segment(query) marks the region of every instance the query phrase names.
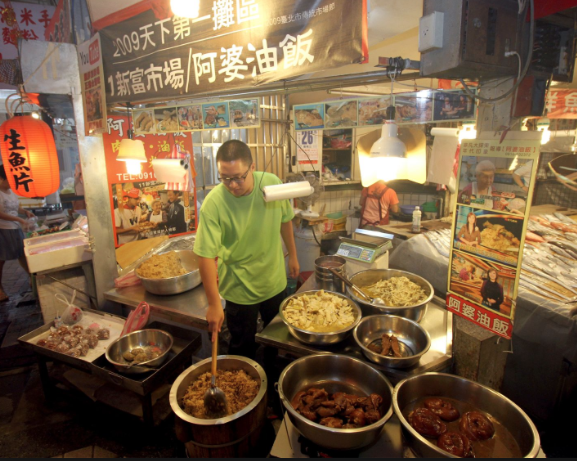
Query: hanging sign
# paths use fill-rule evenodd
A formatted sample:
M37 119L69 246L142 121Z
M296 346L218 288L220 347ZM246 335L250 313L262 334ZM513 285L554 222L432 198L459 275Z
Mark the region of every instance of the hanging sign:
M482 134L479 139L462 141L460 156L458 190L449 267L447 305L448 310L502 337L511 339L519 279L521 274L522 255L531 202L529 198L533 196L540 149L538 136L524 132L508 133L503 143Z
M85 132L86 136L97 133L102 133L106 125L106 105L104 99L104 90L103 85L104 81L102 69L102 57L100 47L100 37L98 33L89 40L78 46L79 69L82 88L82 95L84 104Z
M321 141L321 132L317 130L312 130L308 131L303 131L297 132L297 157L298 163L302 165L307 164L318 164L319 154L321 147L320 143Z
M251 87L313 72L366 61L363 52L363 31L366 26L366 0L351 2L332 0L320 0L312 3L307 0L234 0L218 1L200 0L199 17L195 19L176 17L162 17L162 11L170 13L169 0L165 0L166 8L152 9L101 30L107 103L132 102L179 98L183 96L226 89Z
M192 186L191 191L166 190L166 184L158 180L152 167L152 161L156 159L171 159L176 144L179 151L192 154L193 150L192 137L190 133L137 135L135 138L143 141L145 152L148 162L141 164L141 172L137 174L128 174L126 163L116 160L121 139L127 138L128 122L127 117L109 116L107 120L107 131L102 134L114 227L113 230L116 247L134 241L166 235L173 236L194 232L197 226L196 199L196 187ZM194 169L194 163L190 162L189 168ZM191 171L191 176L196 177L195 171Z
M577 90L573 89L562 89L558 90L550 90L547 95L545 103L546 111L546 117L550 119L577 119Z

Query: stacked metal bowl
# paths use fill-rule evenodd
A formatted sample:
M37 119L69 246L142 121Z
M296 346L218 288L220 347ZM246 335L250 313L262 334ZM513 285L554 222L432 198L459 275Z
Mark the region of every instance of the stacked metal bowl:
M182 265L188 273L173 277L155 279L143 277L138 274L138 268L147 261L143 261L135 270L135 273L141 281L144 288L151 293L159 295L171 295L183 293L200 285L201 281L197 255L191 250L175 250L180 260Z

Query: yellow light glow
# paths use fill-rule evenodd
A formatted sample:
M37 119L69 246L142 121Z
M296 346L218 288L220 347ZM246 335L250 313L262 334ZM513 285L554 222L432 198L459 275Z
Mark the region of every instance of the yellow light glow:
M170 0L171 9L175 16L194 19L199 17L200 0Z
M459 144L461 144L463 140L467 140L476 139L477 133L476 129L474 124L463 124L463 127L458 131Z
M543 128L545 129L540 129L537 131L542 131L541 143L542 145L547 144L550 140L551 132L550 132L548 127Z
M40 115L36 112L32 112L31 116L36 119L40 119Z
M127 160L126 162L125 160L127 173L133 175L137 175L141 173L141 168L142 162L137 161L133 160Z

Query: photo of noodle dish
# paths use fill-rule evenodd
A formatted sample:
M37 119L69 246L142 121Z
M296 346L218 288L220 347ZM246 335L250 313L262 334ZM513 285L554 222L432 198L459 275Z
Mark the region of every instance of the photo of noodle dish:
M307 294L300 296L291 298L282 311L287 322L297 328L307 331L325 333L339 331L353 324L356 319L356 313L352 305L346 298L338 296L334 294L320 290L313 295Z
M406 277L393 277L381 280L371 285L360 287L364 293L374 298L381 298L386 306L395 307L405 307L417 305L425 301L428 296L424 289L419 285L413 282Z

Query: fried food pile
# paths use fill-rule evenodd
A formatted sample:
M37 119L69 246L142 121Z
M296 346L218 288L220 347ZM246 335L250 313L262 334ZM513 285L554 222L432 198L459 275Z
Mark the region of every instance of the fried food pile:
M158 358L164 351L157 346L148 345L150 346L143 346L132 349L123 353L122 356L127 362L132 362L136 364L144 362Z
M393 335L383 334L381 338L381 345L376 344L376 341L370 344L367 348L373 352L384 356L388 356L400 358L402 357L401 350L400 352L399 342L397 337Z
M483 225L484 229L481 233L481 239L482 245L491 249L502 252L507 252L510 248L514 248L518 249L520 246L520 241L509 231L502 225L497 224L493 224L487 221Z
M379 394L372 394L368 397L364 397L338 392L331 395L325 390L312 387L305 391L299 391L291 401L291 405L299 414L312 421L331 428L357 428L372 424L381 419L384 413L380 410L383 399Z
M315 332L331 332L340 330L352 324L355 320L355 312L352 306L347 299L333 295L320 289L315 295L303 295L298 297L292 298L284 308L283 313L286 319L291 325L304 330Z
M167 253L152 256L137 269L137 273L142 277L152 279L158 279L174 277L186 274L187 272L182 265L179 257L175 250Z
M236 370L234 371L220 371L216 379L216 386L224 392L228 406L226 415L231 415L240 411L250 404L258 394L260 387L260 383L255 379L242 370ZM208 372L201 375L187 390L183 398L182 407L186 413L196 418L203 419L209 419L204 404L204 396L206 392L210 387L211 377L211 373Z
M427 295L425 291L422 287L408 279L407 277L402 276L400 277L392 277L388 279L384 279L377 282L372 285L361 287L363 292L374 298L381 298L384 302L386 306L397 307L403 307L416 305L427 299Z
M107 328L94 327L84 328L78 324L71 327L64 325L57 328L51 327L49 335L45 338L38 340L36 345L77 358L86 356L90 350L97 347L99 340L106 340L110 338L110 330Z

